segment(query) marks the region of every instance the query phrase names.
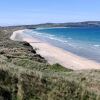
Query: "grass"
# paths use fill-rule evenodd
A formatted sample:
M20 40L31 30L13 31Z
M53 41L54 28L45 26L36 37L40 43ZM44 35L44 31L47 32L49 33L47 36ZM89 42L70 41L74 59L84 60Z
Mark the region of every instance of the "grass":
M95 87L95 89L98 89L99 83L96 83L95 79L91 77L90 76L94 73L88 72L89 75L87 79L87 74L86 75L83 71L77 74L76 74L72 72L67 76L68 75L63 75L62 73L58 74L57 72L53 73L50 75L51 72L45 74L45 72L41 72L39 71L26 69L22 67L21 66L19 70L19 67L16 68L9 66L10 67L6 66L9 68L1 70L0 74L3 78L0 82L2 81L4 83L0 84L2 87L2 91L7 91L4 93L7 93L11 95L11 99L13 95L13 98L16 100L21 97L21 99L20 100L55 100L99 100L100 97L99 92L100 91L96 92L97 90L88 89L92 82L93 83L98 87ZM84 80L81 79L83 78L80 74L80 73L86 77L86 79ZM96 73L100 74L98 72L94 72ZM73 75L76 75L74 78ZM68 73L70 72L65 72ZM77 76L78 78L75 77ZM1 67L0 69L2 69Z
M53 64L53 65L49 67L51 71L52 70L56 72L65 72L69 71L67 72L74 71L72 69L68 69L64 67L57 63L55 64Z

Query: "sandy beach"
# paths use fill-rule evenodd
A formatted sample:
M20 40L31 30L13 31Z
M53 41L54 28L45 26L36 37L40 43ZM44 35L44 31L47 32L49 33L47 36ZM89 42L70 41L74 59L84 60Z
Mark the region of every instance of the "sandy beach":
M12 36L10 38L11 40L18 41L25 41L29 43L30 43L30 45L34 48L38 48L37 51L37 53L44 57L48 62L49 63L51 64L58 63L62 65L67 68L69 68L75 70L80 70L95 69L100 69L100 63L94 62L96 61L89 60L85 58L81 57L69 52L62 49L54 46L48 43L45 43L27 34L23 34L25 33L23 32L28 30L20 30L13 32Z

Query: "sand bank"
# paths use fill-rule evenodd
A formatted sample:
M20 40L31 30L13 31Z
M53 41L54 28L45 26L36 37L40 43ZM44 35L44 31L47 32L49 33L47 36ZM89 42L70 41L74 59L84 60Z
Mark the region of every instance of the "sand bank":
M13 32L12 36L9 38L16 41L25 41L29 43L30 43L30 45L34 48L38 48L37 53L44 57L48 62L49 63L51 64L58 63L64 66L64 67L76 70L81 70L85 69L83 70L92 69L100 69L100 63L94 62L96 61L89 60L85 58L81 57L69 52L62 49L54 46L50 44L46 43L43 42L27 34L24 34L25 31L28 31L26 30L20 30Z

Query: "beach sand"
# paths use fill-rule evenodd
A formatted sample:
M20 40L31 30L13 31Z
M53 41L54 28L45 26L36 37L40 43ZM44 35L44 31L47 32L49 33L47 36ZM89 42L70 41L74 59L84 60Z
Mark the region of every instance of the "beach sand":
M30 45L34 48L38 48L37 51L38 55L39 54L43 57L49 62L47 63L53 64L58 63L67 68L69 68L75 70L80 70L95 69L100 69L100 63L94 62L96 61L89 60L85 58L81 57L69 52L62 49L54 46L48 43L45 43L27 34L23 34L25 33L23 32L27 30L20 30L13 32L12 36L10 38L11 40L18 41L25 41L29 43L30 43Z

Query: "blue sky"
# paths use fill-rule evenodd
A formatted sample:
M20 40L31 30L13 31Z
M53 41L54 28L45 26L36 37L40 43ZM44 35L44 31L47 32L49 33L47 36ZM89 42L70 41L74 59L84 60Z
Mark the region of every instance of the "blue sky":
M0 25L10 25L27 24L34 24L50 22L75 22L79 21L96 20L100 20L100 0L1 0L0 3Z

